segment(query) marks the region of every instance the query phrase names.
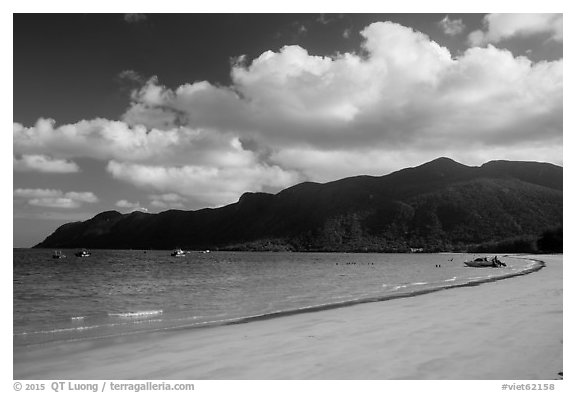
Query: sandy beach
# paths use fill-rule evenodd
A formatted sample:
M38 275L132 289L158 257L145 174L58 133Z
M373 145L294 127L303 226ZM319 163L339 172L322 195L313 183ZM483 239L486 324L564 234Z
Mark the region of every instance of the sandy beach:
M563 351L562 255L544 256L538 255L529 258L544 261L547 266L534 273L470 287L455 288L418 296L232 325L201 329L192 329L73 343L57 344L14 349L14 379L338 379L438 379L443 380L477 379L554 380L563 369L562 357Z

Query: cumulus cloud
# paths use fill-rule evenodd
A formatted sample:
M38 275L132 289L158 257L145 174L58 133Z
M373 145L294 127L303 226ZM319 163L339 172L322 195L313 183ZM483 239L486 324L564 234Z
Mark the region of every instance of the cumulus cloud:
M187 199L177 194L173 193L168 193L166 194L157 194L149 195L149 199L151 200L151 206L164 209L171 208L184 208L187 201Z
M446 15L442 20L438 22L438 24L446 35L453 36L461 34L465 29L466 27L462 20L463 19L456 19L452 20Z
M241 194L247 191L262 191L269 187L273 189L280 189L297 182L296 175L290 173L277 166L270 167L256 164L252 166L238 167L234 166L225 168L194 166L190 165L178 167L157 166L116 162L111 160L108 164L107 169L115 178L128 181L142 187L177 193L187 196L194 206L217 206L235 202Z
M273 146L310 145L327 149L362 145L387 147L425 142L436 144L451 143L465 145L474 140L490 144L514 139L520 132L527 138L548 138L549 134L561 135L562 87L562 61L534 63L523 57L515 57L508 51L492 47L472 48L454 59L449 51L422 34L406 27L387 22L372 24L363 30L365 56L347 53L331 57L313 56L300 46L286 46L278 52L267 51L249 63L245 59L232 66L232 87L217 87L205 81L183 85L173 91L154 82L144 87L138 94L138 99L128 111L125 120L133 124L144 124L159 113L167 129L184 123L192 127L207 127L253 137Z
M204 163L226 165L238 165L248 158L235 140L229 136L203 129L177 128L166 130L150 129L142 125L131 126L125 122L104 119L84 120L77 123L57 126L53 119L39 119L34 127L24 127L18 123L14 124L13 142L15 152L26 154L49 151L55 156L64 158L85 157L103 160L113 159L122 161L155 162L174 164L184 161L192 160Z
M261 163L259 153L244 148L237 136L215 130L183 127L167 130L149 129L141 125L131 126L124 122L97 119L57 127L52 119L40 119L34 127L27 128L18 124L14 125L14 150L20 152L31 152L49 150L52 154L64 157L88 157L109 162L107 171L117 178L150 189L163 192L176 192L193 197L193 201L202 202L193 206L202 207L208 203L212 206L235 201L244 191L279 190L294 184L301 179L298 173L285 170L277 166Z
M140 205L140 202L132 202L125 200L118 200L115 205L121 209L125 209L131 211L139 211L148 212L148 209Z
M139 207L141 203L137 202L130 202L126 200L120 200L116 202L116 206L118 207L125 208L130 208Z
M69 160L55 159L45 155L33 155L25 154L20 158L13 157L13 169L16 171L32 171L48 173L70 173L79 172L79 168L77 164Z
M80 207L84 203L94 203L98 202L98 198L91 192L78 192L72 191L64 193L63 191L55 189L26 189L18 188L13 191L13 194L16 200L25 201L30 205L43 207L58 208L71 209Z
M184 84L173 89L164 86L154 77L132 94L132 103L120 121L95 119L57 126L54 120L40 119L32 128L14 123L14 154L45 155L64 160L85 157L106 161L109 175L160 195L179 194L187 201L171 201L193 207L215 206L236 201L244 191L277 191L303 180L324 181L362 173L383 174L403 166L412 166L441 155L460 159L469 164L479 164L492 159L518 159L560 162L562 158L562 120L563 60L535 62L490 45L471 48L456 57L424 34L394 23L378 21L359 32L364 40L358 51L317 57L298 45L286 46L277 51L267 51L251 61L242 56L232 63L230 86L218 86L206 81ZM158 207L169 201L153 197L151 205Z
M484 29L472 31L468 38L471 45L476 46L484 45L488 43L497 43L503 40L516 36L530 36L538 34L544 34L549 36L554 41L563 41L563 14L489 14L485 16L483 21Z
M64 196L71 199L76 201L90 203L94 203L98 202L98 198L91 192L67 192Z
M42 198L57 197L62 195L62 191L53 189L23 189L19 188L14 190L12 194L16 197L29 198Z

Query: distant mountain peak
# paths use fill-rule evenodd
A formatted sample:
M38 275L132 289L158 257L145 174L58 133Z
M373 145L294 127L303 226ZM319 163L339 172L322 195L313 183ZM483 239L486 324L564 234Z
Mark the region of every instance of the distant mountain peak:
M462 177L474 169L474 168L459 163L448 157L441 157L415 167L400 170L384 177L390 176L408 181L414 183L424 183L441 179L446 179L458 177Z
M442 156L443 157L439 157L429 162L442 162L459 163L454 160L448 157Z
M465 167L468 168L468 166L467 166L447 157L440 157L438 158L423 164L417 167L417 168L422 167L426 167L447 168L461 168Z

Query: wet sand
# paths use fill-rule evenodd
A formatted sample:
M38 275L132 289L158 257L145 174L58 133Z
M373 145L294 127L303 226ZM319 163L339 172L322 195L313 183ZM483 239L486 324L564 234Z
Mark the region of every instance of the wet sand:
M14 379L289 379L448 379L500 379L515 380L556 379L563 368L562 324L563 316L562 255L538 256L531 257L546 263L544 268L534 273L470 287L455 288L418 296L282 317L234 325L143 334L116 338L14 349Z

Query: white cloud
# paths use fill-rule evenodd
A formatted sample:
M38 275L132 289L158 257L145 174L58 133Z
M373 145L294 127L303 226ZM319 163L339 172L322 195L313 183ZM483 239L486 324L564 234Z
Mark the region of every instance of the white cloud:
M76 201L90 203L94 203L98 202L98 198L91 192L66 192L65 196Z
M173 193L166 194L157 194L149 195L149 199L151 199L151 206L164 209L171 208L179 208L183 209L185 206L185 202L187 202L187 199L177 194Z
M233 88L214 86L207 82L187 84L173 90L151 83L138 94L140 98L127 113L132 122L144 124L161 110L168 128L182 122L191 127L204 127L251 137L277 149L295 145L311 145L324 148L341 148L346 146L405 145L416 143L443 143L447 140L466 146L471 139L486 143L510 143L522 133L524 137L548 139L550 133L561 136L562 88L562 61L534 63L523 57L514 57L510 52L492 47L470 49L457 58L423 34L393 23L375 23L363 30L365 56L347 53L332 57L313 56L300 46L286 46L278 52L267 51L248 64L245 59L235 64L232 70Z
M116 206L122 208L136 208L140 207L140 203L138 202L130 202L126 200L120 200L116 202Z
M155 77L133 94L133 102L120 121L97 119L57 126L53 120L41 119L31 128L14 123L14 153L22 155L47 155L62 160L84 157L107 161L107 170L114 178L129 182L159 195L174 193L185 197L186 201L171 201L193 207L215 206L236 201L244 191L275 191L303 180L329 180L360 173L383 174L403 166L412 166L441 155L460 159L469 164L479 164L492 159L536 159L558 163L562 161L563 61L534 62L493 46L471 48L456 57L422 33L394 23L373 23L360 32L365 41L359 51L330 56L314 56L301 46L285 46L277 52L267 51L250 62L244 57L237 59L231 70L232 86L217 86L205 81L182 85L174 89L162 86ZM152 197L152 205L159 208L170 201Z
M160 200L166 202L181 202L186 200L187 199L179 195L174 193L170 193L166 194L154 195L149 195L149 198L153 200Z
M233 167L223 168L192 166L170 167L123 163L112 161L108 163L107 169L115 178L128 181L141 187L172 193L177 193L187 196L191 204L196 207L217 206L237 201L239 196L246 191L262 191L268 187L278 190L297 183L297 175L284 170L277 166L256 165L248 167Z
M148 209L140 205L140 202L132 202L125 200L118 200L115 205L120 208L129 210L130 211L137 211L148 212Z
M39 154L49 150L53 156L65 158L78 157L86 157L99 159L124 158L132 160L149 159L155 154L178 143L176 133L166 133L155 130L148 131L145 127L141 126L130 127L124 122L102 119L84 120L74 124L67 124L55 128L55 120L40 118L34 127L27 128L15 122L13 137L15 152L26 154Z
M80 203L70 198L62 197L58 197L54 198L35 198L28 201L29 204L35 206L55 208L61 208L70 209L79 207Z
M20 158L13 157L13 169L16 171L32 171L48 173L74 173L80 170L77 164L71 161L60 159L54 159L48 156L42 155L31 155L25 154Z
M464 31L466 27L462 20L463 19L456 19L452 20L446 15L442 20L438 22L438 24L446 35L453 36L460 34Z
M29 205L54 208L58 208L71 209L80 207L84 203L94 203L98 202L98 198L91 192L78 192L72 191L64 193L63 191L54 189L26 189L18 188L13 191L13 196L19 200L26 200Z
M233 136L205 129L175 128L168 130L149 129L141 125L131 126L124 122L104 119L84 120L77 123L55 127L55 121L51 119L39 119L34 127L27 128L15 122L13 136L14 152L24 154L39 154L49 150L52 155L60 158L85 157L103 160L115 160L139 162L160 162L166 164L173 164L195 162L216 165L239 165L249 159L249 153L242 150Z
M48 150L53 154L65 157L82 156L109 161L108 170L115 177L143 187L163 192L178 192L184 188L182 195L195 196L194 200L215 204L234 201L246 190L278 190L292 185L300 179L298 175L260 162L258 153L244 148L238 137L217 130L195 129L184 127L167 130L148 129L141 125L130 126L126 123L99 119L56 127L53 120L40 119L35 127L26 128L18 124L14 124L14 150L18 152L32 152ZM218 187L211 186L210 182L218 182L219 175L229 176L230 180ZM142 176L146 171L155 174L151 177ZM180 179L181 176L193 176L193 178ZM209 197L219 202L208 202Z
M538 34L547 34L552 40L559 41L563 40L563 14L539 14L533 13L531 14L489 14L484 17L484 30L474 30L468 37L470 44L477 47L489 43L496 43L509 38L517 36L530 36Z
M42 198L57 197L62 195L62 191L54 189L24 189L18 188L13 191L13 195L17 197L28 198Z

